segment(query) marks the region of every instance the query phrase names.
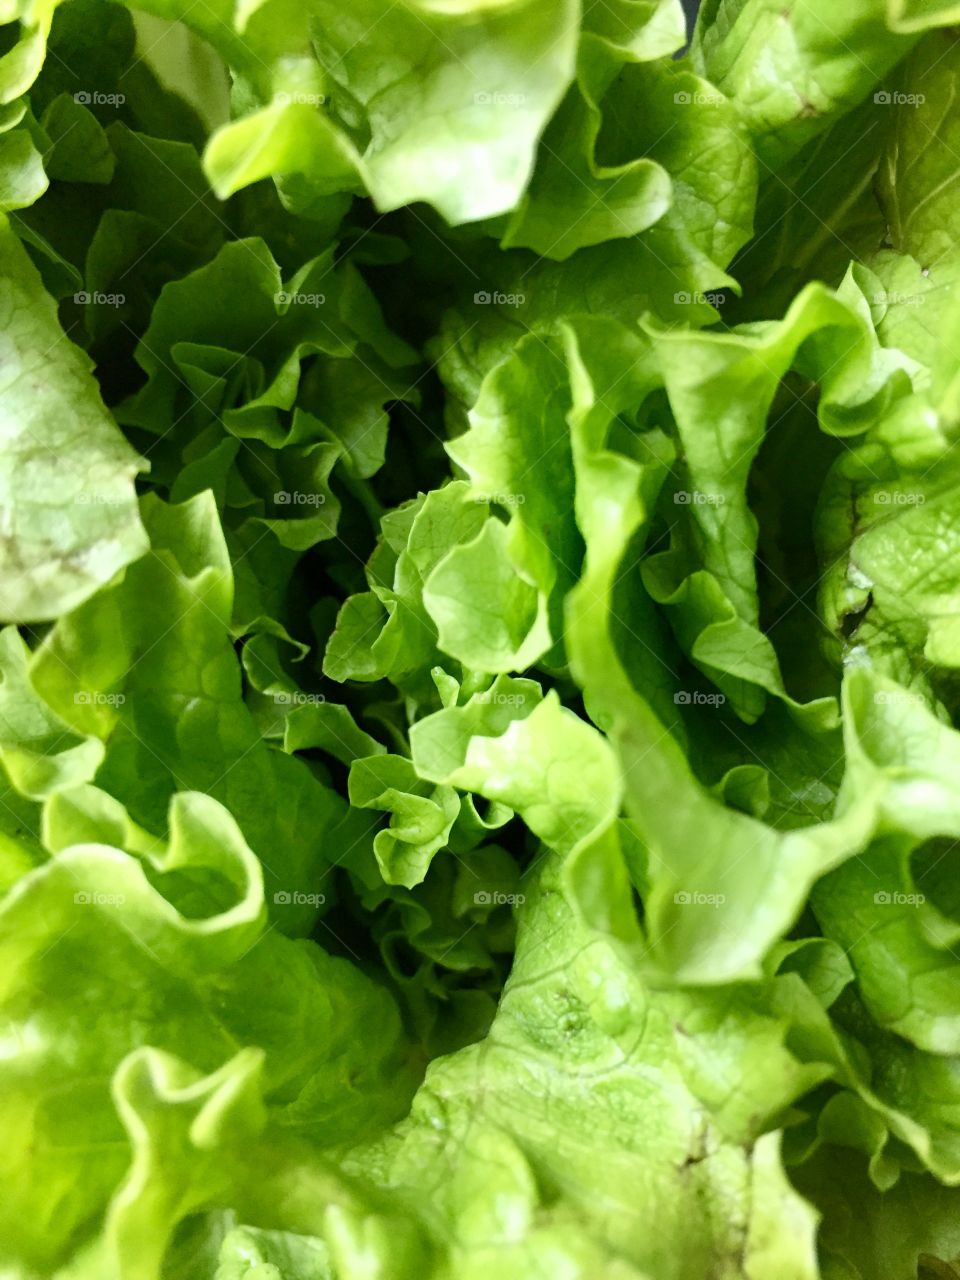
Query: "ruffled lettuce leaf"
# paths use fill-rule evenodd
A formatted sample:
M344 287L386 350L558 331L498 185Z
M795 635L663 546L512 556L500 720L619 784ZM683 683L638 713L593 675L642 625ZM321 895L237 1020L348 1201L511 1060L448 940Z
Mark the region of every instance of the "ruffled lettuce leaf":
M132 833L129 853L114 845L123 812L108 796L85 795L82 828L61 815L56 826L65 845L8 893L2 907L3 1003L8 1036L30 1045L29 1055L4 1061L4 1129L9 1143L3 1214L4 1250L43 1271L86 1237L112 1195L107 1221L120 1273L156 1277L170 1232L181 1217L204 1204L232 1177L226 1154L262 1128L266 1110L287 1131L311 1135L322 1145L336 1145L356 1127L398 1114L408 1082L399 1023L389 997L344 960L332 958L313 943L291 941L267 928L262 869L227 810L208 796L185 791L171 800L168 843ZM365 1022L387 1053L373 1062L367 1037L357 1034ZM128 1154L123 1125L133 1138L133 1163L127 1175ZM119 981L105 988L101 976L111 971ZM298 1043L289 1036L294 1021L300 1025ZM352 1103L342 1090L349 1077ZM256 993L273 992L265 1004Z
M0 1120L7 1157L0 1190L0 1269L19 1280L406 1280L489 1276L625 1280L932 1280L957 1268L954 1191L960 1183L955 583L958 283L955 2L709 0L687 54L676 0L425 0L197 5L149 0L147 17L95 0L15 6L0 54L0 170L8 364L7 629L0 633Z
M80 604L147 549L146 539L137 508L134 479L145 464L123 438L105 410L87 360L60 328L52 299L45 292L40 277L8 224L0 230L0 267L6 352L3 377L5 459L1 493L5 527L0 552L0 615L8 622L44 622ZM49 503L55 495L56 517L51 516Z

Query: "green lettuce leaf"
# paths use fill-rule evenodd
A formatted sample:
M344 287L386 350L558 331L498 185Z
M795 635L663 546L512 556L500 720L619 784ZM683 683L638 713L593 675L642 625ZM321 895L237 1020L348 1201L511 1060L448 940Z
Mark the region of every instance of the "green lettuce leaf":
M144 464L119 433L104 408L86 358L67 338L57 320L53 301L46 293L36 270L8 224L0 232L0 261L8 358L3 379L6 456L1 493L6 525L0 553L0 614L6 622L47 621L80 604L148 548L138 513L133 480ZM49 511L50 494L58 494L55 517Z
M390 1211L332 1209L327 1237L343 1276L359 1277L365 1257L387 1266L398 1245L392 1225L400 1214L423 1241L403 1259L426 1275L480 1276L494 1266L513 1276L535 1276L561 1264L570 1275L629 1279L699 1275L720 1264L757 1275L815 1276L813 1216L789 1188L779 1167L776 1134L759 1130L818 1069L795 1061L782 1042L783 1029L761 1004L724 996L704 1005L681 993L659 994L646 990L612 950L580 926L558 883L556 860L547 860L538 876L527 878L514 973L487 1041L434 1065L407 1119L392 1134L350 1155L345 1168L391 1192ZM731 1099L721 1062L734 1054L738 1081L751 1103ZM711 1043L718 1054L711 1065L693 1046ZM761 1065L744 1052L748 1041L766 1057ZM656 1124L642 1123L655 1098ZM432 1212L422 1211L424 1187L429 1188ZM639 1029L630 1014L638 1007L644 1011Z
M203 495L177 507L153 499L145 501L144 515L153 546L150 553L130 567L125 578L60 620L31 659L31 681L44 699L76 732L103 740L106 754L95 781L123 803L137 822L159 834L172 794L183 789L205 791L225 803L264 864L271 907L282 929L304 933L323 902L316 877L338 855L336 830L346 811L345 802L301 761L270 747L261 737L242 696L241 673L230 630L233 586L229 559L211 495Z
M209 1152L219 1128L230 1142L242 1142L248 1124L263 1112L252 1082L258 1080L277 1122L313 1136L331 1146L355 1129L351 1113L376 1127L374 1109L387 1119L403 1108L404 1070L399 1024L388 997L345 961L331 958L312 943L293 942L266 928L262 870L226 810L210 797L184 792L171 801L169 843L130 855L88 834L19 882L2 905L3 1003L9 1034L30 1040L30 1059L4 1063L4 1129L10 1143L3 1211L4 1252L41 1268L52 1264L85 1235L116 1188L107 1223L121 1257L121 1273L156 1277L169 1231L195 1205L180 1178L192 1179L204 1201L211 1195L206 1179L230 1179L229 1164ZM364 1039L356 1037L357 1018L376 1028L387 1055L374 1064ZM127 1157L121 1118L134 1138L134 1164L122 1186ZM91 1035L86 1021L69 1015L79 1002L95 1013ZM290 1017L301 1019L299 1049L289 1039ZM125 978L105 989L98 974L110 971ZM189 1129L194 1154L175 1154ZM199 1070L214 1073L202 1087L192 1085ZM253 995L269 988L275 997L265 1006ZM352 1011L349 1021L336 1013L336 1002ZM186 1057L189 1068L169 1059L170 1053Z

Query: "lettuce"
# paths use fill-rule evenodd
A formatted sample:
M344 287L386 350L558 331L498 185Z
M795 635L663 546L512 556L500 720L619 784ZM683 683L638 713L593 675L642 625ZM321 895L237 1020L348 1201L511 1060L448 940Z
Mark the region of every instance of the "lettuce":
M679 0L259 0L251 4L24 0L6 11L0 71L0 1268L3 1280L751 1280L924 1280L960 1276L960 577L959 6L940 0L705 0L689 39Z

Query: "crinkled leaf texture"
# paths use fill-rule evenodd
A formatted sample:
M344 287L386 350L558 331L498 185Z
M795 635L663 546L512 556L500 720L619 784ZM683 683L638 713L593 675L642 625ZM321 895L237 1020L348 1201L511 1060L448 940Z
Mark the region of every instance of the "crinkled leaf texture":
M8 8L0 61L0 617L0 787L0 1273L2 1280L799 1280L942 1280L960 1274L960 628L960 282L956 0L704 0L689 49L679 0L144 1L147 15L103 0L26 0Z
M39 275L8 224L0 228L0 313L3 330L2 429L4 459L0 495L4 526L0 547L0 615L7 623L48 621L82 602L147 549L146 537L137 511L134 477L144 464L125 441L104 408L87 360L60 328L52 299L46 294Z

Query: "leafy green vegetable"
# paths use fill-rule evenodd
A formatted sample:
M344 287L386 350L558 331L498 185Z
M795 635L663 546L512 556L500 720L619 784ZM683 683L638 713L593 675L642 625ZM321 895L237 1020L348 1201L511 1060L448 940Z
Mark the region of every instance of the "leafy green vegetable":
M959 10L954 0L704 0L689 39L680 0L388 0L123 5L100 0L27 0L5 11L0 76L0 718L0 1275L3 1280L789 1280L948 1280L960 1276L960 733L960 221L957 217Z
M0 612L6 622L45 622L89 597L120 569L147 550L146 538L137 511L133 477L143 465L106 413L88 363L57 323L54 305L16 236L8 225L0 231L0 308L4 317L3 426L6 460L2 484L4 525L0 556Z

